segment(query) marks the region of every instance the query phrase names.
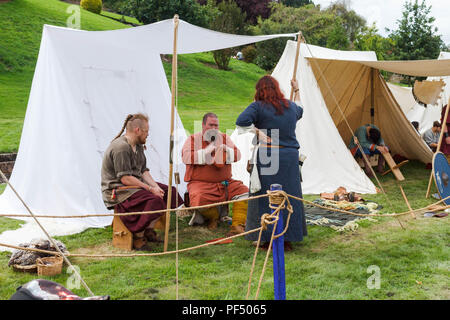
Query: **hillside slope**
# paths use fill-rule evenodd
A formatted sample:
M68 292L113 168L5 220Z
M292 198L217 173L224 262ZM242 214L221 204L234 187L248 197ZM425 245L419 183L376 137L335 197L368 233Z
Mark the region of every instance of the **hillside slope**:
M0 4L0 66L0 152L6 152L17 151L34 70L39 50L43 24L50 24L60 26L66 26L66 22L71 14L66 12L69 4L56 0L16 0ZM213 112L217 113L221 121L222 130L234 128L234 121L239 112L252 101L256 80L266 72L255 65L235 60L231 61L231 71L223 71L216 68L211 53L184 55L179 57L179 70L178 74L179 84L179 110L184 126L189 132L193 131L195 120L201 120L202 115L206 112ZM81 10L81 30L107 30L131 27L105 17ZM171 70L170 58L164 65L170 84Z
M66 22L72 13L66 13L69 4L56 0L15 0L0 3L0 49L0 152L17 151L24 117L35 66L39 50L43 25L48 24L60 26L66 26ZM85 30L104 30L125 28L129 26L104 17L81 10L81 28Z

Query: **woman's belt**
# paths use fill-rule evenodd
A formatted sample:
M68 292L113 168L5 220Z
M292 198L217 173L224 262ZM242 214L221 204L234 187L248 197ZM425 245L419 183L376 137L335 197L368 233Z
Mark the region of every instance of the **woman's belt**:
M284 148L284 146L276 145L270 145L264 144L260 144L260 147L269 148Z

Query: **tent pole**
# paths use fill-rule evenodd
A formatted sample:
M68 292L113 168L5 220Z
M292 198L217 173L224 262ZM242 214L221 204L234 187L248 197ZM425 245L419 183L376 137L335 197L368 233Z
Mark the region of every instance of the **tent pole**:
M441 126L441 130L438 145L436 149L435 153L439 152L441 146L444 133L445 132L447 128L446 127L447 117L449 112L450 98L449 98L442 125ZM430 174L430 176L427 190L426 197L427 199L429 196L431 187L431 183L433 178L433 169Z
M304 42L303 36L300 30L297 36L297 43L295 60L294 65L293 75L292 80L296 80L296 76L298 65L298 61L300 46L301 42ZM290 100L293 101L294 95L293 87L291 86L290 96Z
M170 212L172 196L172 186L173 164L173 158L174 136L174 119L175 97L175 89L177 85L176 81L177 63L177 40L178 34L179 16L176 14L174 17L174 35L173 46L172 69L171 100L171 111L170 136L169 159L169 178L167 200L167 209L165 217L165 225L164 248L164 252L166 252L168 247L168 239L170 224Z
M371 107L370 111L371 119L371 123L374 124L375 116L375 109L374 92L374 72L374 68L371 68Z

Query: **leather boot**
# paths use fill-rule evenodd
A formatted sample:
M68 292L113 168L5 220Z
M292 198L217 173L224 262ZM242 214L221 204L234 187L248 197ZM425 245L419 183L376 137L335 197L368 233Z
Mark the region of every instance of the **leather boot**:
M161 243L164 241L160 239L157 234L153 229L149 228L148 227L145 231L144 235L148 242L156 242Z
M139 237L135 235L133 235L133 249L139 251L151 251L151 247L148 245L147 240L145 237Z

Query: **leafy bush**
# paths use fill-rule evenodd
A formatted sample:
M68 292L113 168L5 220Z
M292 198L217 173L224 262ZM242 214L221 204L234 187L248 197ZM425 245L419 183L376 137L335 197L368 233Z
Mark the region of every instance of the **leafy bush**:
M102 10L102 0L81 0L80 5L82 8L91 12L98 14L100 14Z
M207 19L206 8L202 7L196 0L128 0L123 6L123 13L134 17L139 21L145 24L148 24L164 20L173 18L175 14L179 15L180 19L195 25L205 27L207 26Z
M257 25L250 28L253 33L257 35L265 34L284 33L293 33L302 32L308 44L312 44L325 47L330 47L334 49L347 50L351 47L352 36L356 32L365 24L365 20L359 17L354 11L350 11L344 6L332 6L324 10L318 5L310 4L296 8L273 2L271 5L272 12L269 18L265 20L259 19ZM285 47L288 38L280 38L256 43L257 55L255 62L257 65L266 70L271 70L279 60Z
M242 12L235 2L231 1L222 1L217 6L218 11L214 11L215 18L214 16L210 22L210 28L214 30L226 33L241 34L245 32L246 23L245 22L246 14ZM219 69L224 70L228 70L229 61L236 50L233 48L225 48L227 49L213 51L213 57Z
M251 45L244 47L242 51L243 57L245 62L249 63L253 63L256 57L257 53L255 46Z

